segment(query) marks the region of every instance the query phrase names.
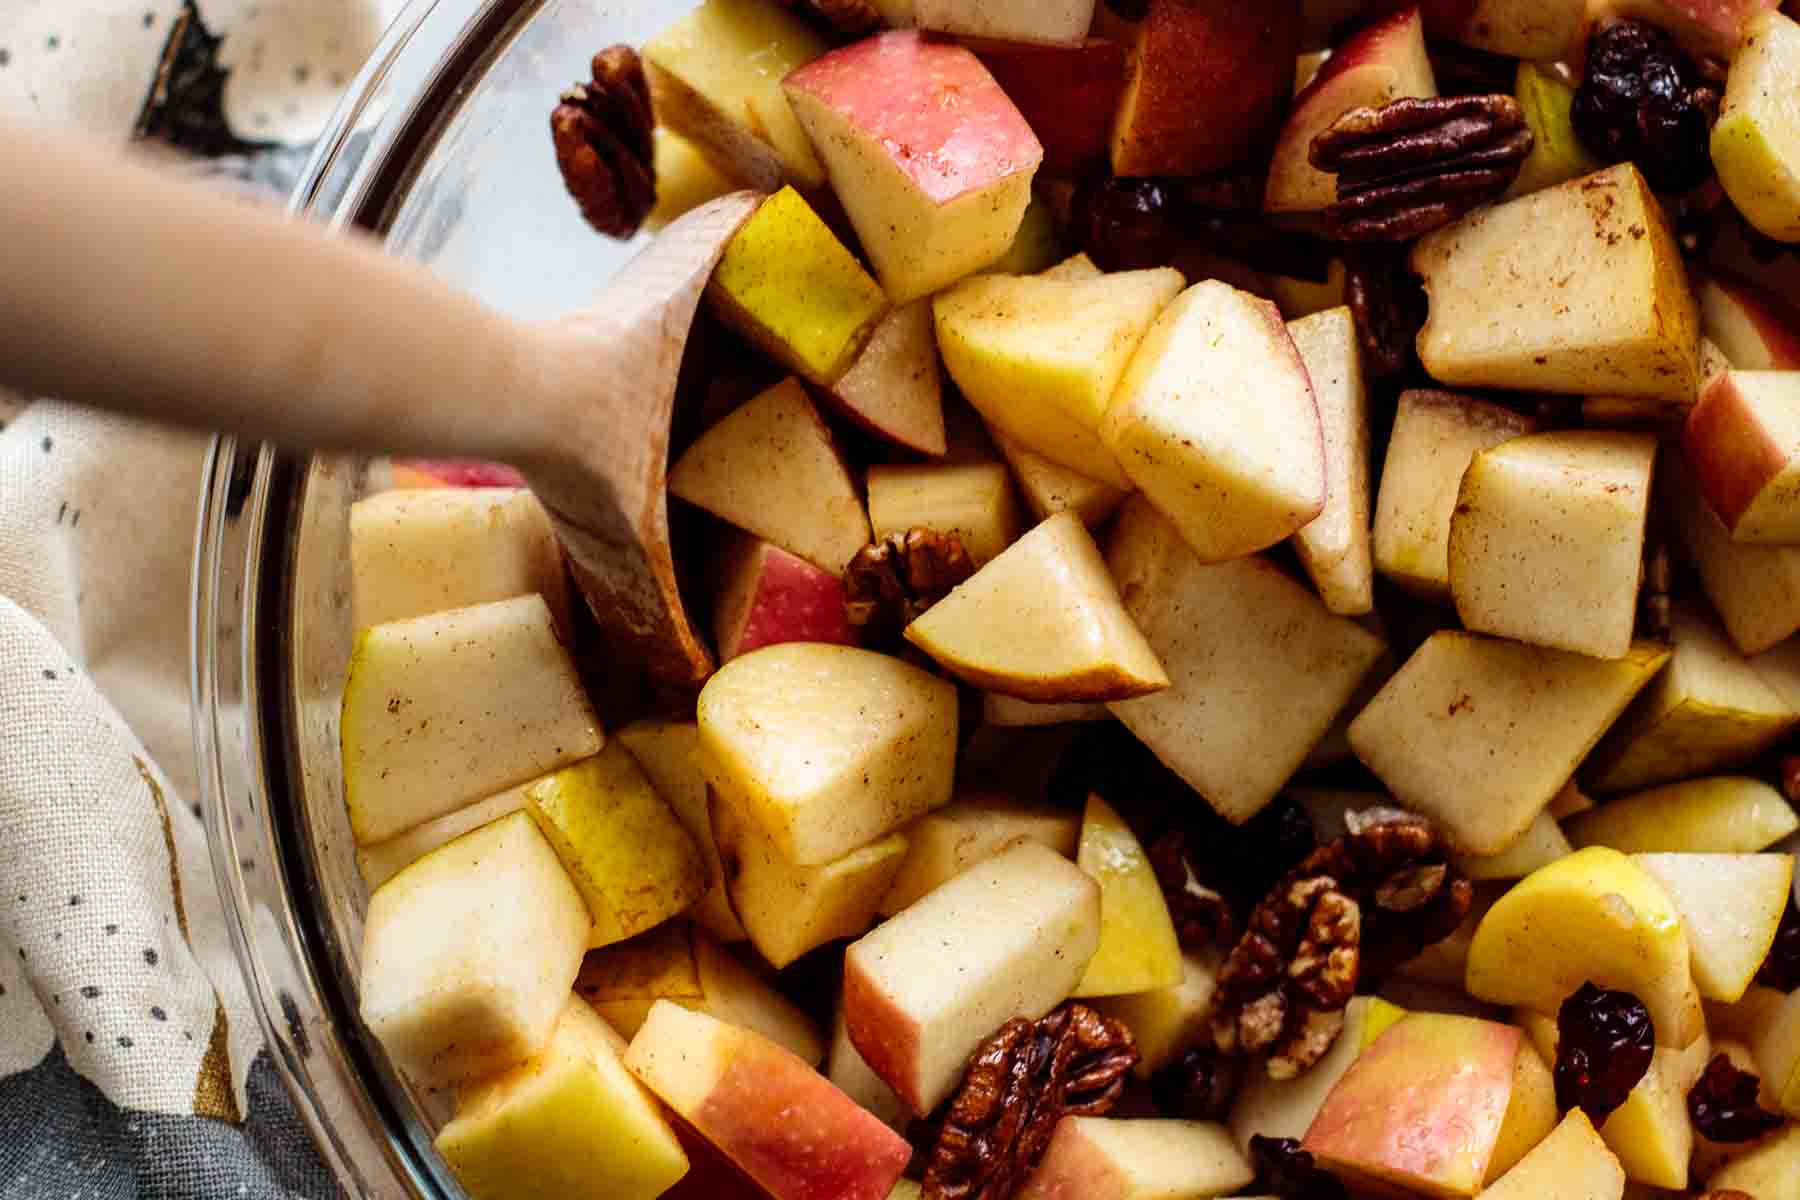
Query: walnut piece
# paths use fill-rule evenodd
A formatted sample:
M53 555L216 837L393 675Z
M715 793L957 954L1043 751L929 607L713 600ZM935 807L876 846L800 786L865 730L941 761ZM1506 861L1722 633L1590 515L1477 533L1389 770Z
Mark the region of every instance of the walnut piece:
M1039 1021L1012 1019L976 1050L960 1088L950 1103L923 1178L923 1200L1006 1200L1041 1159L1057 1123L1065 1116L1103 1116L1112 1110L1124 1088L1126 1074L1140 1057L1127 1027L1078 1003L1066 1004Z
M1326 232L1346 242L1406 242L1447 224L1481 204L1499 198L1514 181L1535 140L1519 105L1510 95L1483 95L1400 99L1381 106L1350 109L1314 138L1309 151L1313 167L1337 174L1337 200L1323 213Z
M635 234L657 202L653 152L654 115L647 81L639 55L629 46L617 45L596 53L591 64L592 82L576 84L564 93L551 115L551 128L558 164L567 189L590 224L601 233L617 238L627 238Z
M1348 834L1308 855L1253 911L1242 935L1221 966L1211 1028L1215 1047L1223 1053L1269 1053L1266 1068L1273 1079L1291 1079L1318 1061L1343 1029L1343 1010L1363 980L1378 979L1460 925L1472 901L1472 886L1450 863L1430 823L1412 814L1385 809L1351 815Z
M898 632L975 573L974 565L958 535L916 527L904 533L890 535L860 550L845 568L846 616L852 626Z

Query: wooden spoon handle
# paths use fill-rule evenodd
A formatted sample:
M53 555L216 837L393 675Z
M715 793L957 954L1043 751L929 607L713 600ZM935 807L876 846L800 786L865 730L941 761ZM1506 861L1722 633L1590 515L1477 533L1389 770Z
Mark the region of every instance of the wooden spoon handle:
M361 236L341 236L127 161L122 157L16 125L0 125L0 226L8 235L0 261L0 380L16 388L201 428L235 431L310 448L518 461L531 458L547 437L543 415L554 383L544 368L546 330L509 319L434 278L421 267L385 256Z

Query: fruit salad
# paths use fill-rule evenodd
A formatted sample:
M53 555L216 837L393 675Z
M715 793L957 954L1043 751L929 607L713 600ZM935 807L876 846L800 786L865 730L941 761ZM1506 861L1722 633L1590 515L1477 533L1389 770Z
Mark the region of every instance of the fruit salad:
M1800 26L1766 0L704 0L643 46L608 46L554 107L545 159L600 237L661 230L726 194L751 193L755 209L725 245L689 344L666 477L690 608L709 617L714 669L694 688L632 660L570 579L551 520L514 472L482 463L394 462L350 514L355 646L341 707L344 797L369 891L360 1016L409 1084L446 1100L437 1146L473 1200L1207 1200L1215 1197L1619 1200L1676 1193L1800 1200L1800 754L1800 267Z

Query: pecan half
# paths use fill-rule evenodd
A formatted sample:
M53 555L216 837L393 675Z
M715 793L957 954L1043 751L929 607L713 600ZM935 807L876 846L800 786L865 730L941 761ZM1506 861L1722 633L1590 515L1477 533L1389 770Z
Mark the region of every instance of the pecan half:
M1405 242L1438 228L1506 192L1533 146L1533 136L1516 101L1508 95L1483 95L1400 99L1382 106L1351 109L1313 139L1309 159L1316 168L1337 174L1337 201L1324 212L1325 231L1343 241Z
M892 534L860 550L847 565L845 576L847 618L853 626L897 633L974 574L975 567L958 535L916 527L903 534Z
M1258 906L1219 972L1217 1005L1211 1023L1214 1046L1223 1053L1270 1053L1266 1066L1272 1079L1292 1078L1318 1061L1343 1029L1343 1010L1361 981L1379 978L1456 929L1472 904L1472 885L1451 866L1431 824L1416 815L1386 809L1351 815L1349 833L1305 858Z
M848 36L861 36L882 27L884 23L881 13L870 0L782 0L783 6L811 14L814 18L836 32Z
M596 53L591 64L592 82L576 84L563 94L550 119L557 160L565 185L590 224L599 232L619 239L634 235L657 202L652 137L655 122L647 79L639 56L630 46L616 45Z
M1127 1027L1077 1003L1068 1003L1037 1022L1014 1018L981 1045L971 1059L962 1087L952 1099L923 1176L923 1200L1006 1200L1041 1159L1057 1123L1065 1116L1102 1116L1112 1110L1124 1088L1125 1076L1140 1057Z
M1429 305L1421 281L1408 270L1404 256L1394 248L1383 246L1349 247L1346 256L1346 300L1352 312L1368 372L1383 378L1404 374L1416 359L1416 339L1426 320Z

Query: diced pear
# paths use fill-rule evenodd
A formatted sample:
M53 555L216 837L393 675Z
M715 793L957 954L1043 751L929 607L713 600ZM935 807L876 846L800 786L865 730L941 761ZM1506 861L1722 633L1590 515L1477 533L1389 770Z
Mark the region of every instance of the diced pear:
M821 386L832 386L849 369L890 307L886 294L799 193L789 186L765 201L730 241L710 280L707 293L722 319L777 362Z
M1073 514L1064 513L1044 521L907 627L905 637L951 672L976 687L1045 703L1124 700L1167 688L1170 680L1140 631L1124 610L1116 587L1090 534Z
M1146 991L1097 999L1093 1007L1126 1025L1134 1035L1140 1057L1132 1072L1144 1080L1182 1055L1210 1038L1210 1019L1214 1005L1221 955L1214 950L1182 954L1182 978L1174 985Z
M1310 591L1263 557L1204 565L1171 524L1139 496L1125 507L1115 527L1107 558L1126 608L1174 681L1167 691L1111 705L1114 714L1221 814L1235 823L1247 821L1271 801L1321 739L1385 649L1383 642L1353 621L1328 612Z
M982 721L988 725L1005 728L1032 727L1111 720L1111 713L1102 702L1045 703L1023 700L993 692L986 692L982 698Z
M1121 378L1153 322L1184 287L1180 271L1165 269L1111 274L1081 282L1041 277L981 276L964 282L934 300L938 343L947 368L963 393L989 423L1035 451L1090 478L1127 490L1131 484L1098 432Z
M1490 1200L1623 1200L1626 1176L1618 1161L1599 1136L1585 1112L1576 1108L1531 1152L1483 1193Z
M1466 986L1471 995L1495 1003L1520 1005L1551 1014L1584 983L1630 991L1649 1008L1659 1046L1687 1048L1704 1030L1699 998L1690 975L1690 947L1678 912L1665 889L1629 858L1611 849L1596 847L1574 853L1530 875L1499 899L1481 922L1470 948Z
M461 836L523 808L527 791L534 780L417 826L395 837L374 845L357 848L357 858L360 872L368 888L373 891L418 859Z
M660 124L653 132L653 161L657 195L655 208L644 219L644 228L651 232L658 232L689 211L738 189L740 184L712 162L695 142Z
M707 786L698 762L699 734L696 722L645 720L620 728L614 737L628 751L692 837L705 862L712 887L688 913L698 923L726 943L743 941L747 936L731 907L726 893L721 865L709 818Z
M1712 1055L1710 1038L1704 1032L1685 1049L1658 1048L1647 1071L1621 1107L1610 1115L1600 1128L1601 1136L1619 1159L1629 1180L1639 1184L1678 1191L1687 1188L1695 1138L1686 1099Z
M1326 607L1336 613L1357 617L1373 610L1373 569L1371 524L1370 433L1368 395L1355 321L1347 307L1334 307L1286 324L1310 377L1324 437L1327 484L1325 506L1320 515L1295 533L1294 543L1300 559Z
M941 368L936 348L931 305L926 299L893 309L875 328L860 356L830 390L830 396L856 423L919 453L942 456L947 450L942 395Z
M526 792L526 810L559 856L594 917L589 947L605 946L642 932L685 910L708 891L713 884L696 842L649 782L630 754L614 741L594 757L540 780Z
M1653 434L1591 430L1566 430L1522 436L1476 454L1464 474L1451 523L1448 550L1451 589L1459 617L1469 630L1604 658L1621 658L1630 650L1637 613L1645 533L1657 443Z
M1456 864L1470 879L1481 880L1520 879L1572 852L1573 848L1556 822L1546 810L1534 818L1524 834L1507 850L1493 856L1460 856Z
M1711 622L1679 609L1672 618L1673 653L1666 669L1621 718L1581 771L1586 786L1597 791L1621 791L1731 768L1750 761L1800 723L1800 714L1786 703Z
M566 1002L547 1046L529 1061L464 1088L458 1096L455 1118L440 1131L435 1144L472 1200L654 1200L688 1173L689 1161L654 1097L624 1068L625 1042L586 1006L573 999Z
M1681 915L1690 944L1695 982L1704 999L1734 1003L1745 994L1766 958L1792 894L1794 859L1790 854L1718 854L1668 853L1634 855L1634 861L1663 886Z
M802 866L822 865L907 824L950 801L957 746L957 695L953 684L894 657L843 646L789 642L730 661L709 680L698 701L703 770L708 781L734 809L763 828L787 860Z
M1600 169L1604 164L1594 159L1573 130L1571 115L1575 89L1544 67L1532 62L1520 62L1516 70L1514 96L1533 135L1532 149L1506 195L1510 198L1532 193Z
M1522 1040L1516 1058L1512 1093L1487 1171L1486 1182L1490 1186L1555 1131L1559 1116L1552 1070L1531 1041Z
M1419 240L1411 254L1412 269L1424 278L1431 315L1417 341L1425 370L1448 385L1572 393L1607 393L1690 399L1699 386L1697 305L1687 285L1681 254L1660 204L1635 166L1627 162L1474 213Z
M1760 1006L1747 1033L1747 1040L1767 1091L1773 1096L1777 1108L1791 1117L1800 1118L1800 992L1793 992L1777 1000L1772 996Z
M669 492L834 574L841 575L852 557L870 541L870 524L861 498L824 420L798 381L790 378L740 406L696 440L669 471Z
M1610 661L1456 631L1434 633L1351 723L1349 737L1358 758L1379 776L1401 802L1438 822L1454 849L1463 854L1494 855L1509 849L1526 831L1608 727L1667 660L1667 650L1641 642L1623 659Z
M600 750L602 731L544 599L534 594L376 626L357 635L344 688L341 728L345 800L358 844L374 844Z
M1127 995L1178 986L1184 974L1181 951L1163 893L1141 844L1120 815L1097 794L1088 797L1077 862L1100 885L1102 921L1100 943L1073 995L1083 997Z
M1718 120L1711 135L1711 151L1720 182L1736 209L1763 235L1784 242L1800 241L1800 123L1790 99L1800 82L1800 25L1774 9L1757 13L1744 26L1743 37L1733 57Z
M1065 511L1075 512L1090 529L1096 528L1111 517L1126 498L1126 492L1109 484L1089 478L1038 453L996 428L990 428L989 433L1004 456L1030 509L1041 520Z
M1800 1124L1790 1123L1782 1130L1763 1141L1756 1143L1720 1168L1706 1181L1710 1192L1729 1190L1752 1196L1757 1200L1800 1200Z
M524 813L514 813L443 846L399 873L371 896L363 928L360 1013L364 1022L407 1078L419 1088L443 1087L511 1068L540 1053L549 1041L579 967L591 924L587 908L551 847Z
M1669 784L1613 799L1570 820L1564 828L1575 847L1602 845L1628 853L1695 853L1746 854L1764 850L1800 829L1800 817L1777 790L1760 780L1736 776L1720 776Z
M1685 471L1679 455L1669 455L1662 471L1668 508L1687 555L1700 576L1702 586L1737 648L1747 654L1759 654L1783 643L1800 628L1800 547L1759 545L1734 541Z
M1080 814L1039 805L1026 805L997 794L963 797L923 817L907 829L908 854L887 895L881 900L880 911L885 917L898 913L977 862L993 857L1019 839L1036 841L1071 859L1076 856L1082 825Z
M875 465L867 473L869 515L875 539L923 528L957 536L977 567L984 566L1017 540L1027 526L1005 465L995 462L913 465Z
M715 795L710 811L731 904L760 954L778 969L786 966L826 942L862 935L873 923L882 897L887 893L907 854L906 834L894 832L819 865L800 866L791 862L758 824Z

